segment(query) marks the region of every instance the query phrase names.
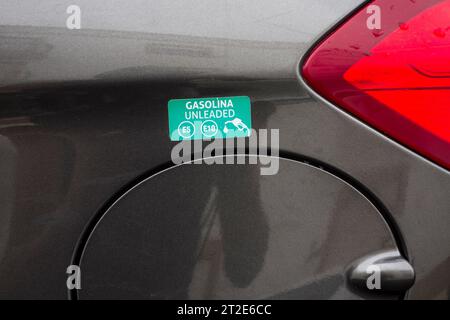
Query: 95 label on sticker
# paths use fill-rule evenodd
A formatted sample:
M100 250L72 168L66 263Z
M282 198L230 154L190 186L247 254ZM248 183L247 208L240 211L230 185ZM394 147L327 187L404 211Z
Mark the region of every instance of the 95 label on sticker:
M251 105L249 96L234 96L229 97L194 98L190 99L173 99L168 102L169 128L170 139L174 141L204 139L213 139L243 137L249 137L251 133Z

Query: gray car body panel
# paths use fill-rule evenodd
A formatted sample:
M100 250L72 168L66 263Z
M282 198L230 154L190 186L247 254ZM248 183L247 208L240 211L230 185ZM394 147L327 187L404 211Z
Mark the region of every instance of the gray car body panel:
M85 299L282 299L359 299L400 298L404 291L378 293L347 285L347 271L354 262L367 254L391 249L399 257L394 236L375 206L354 187L325 170L303 162L280 157L278 174L261 176L260 169L265 166L257 161L266 156L247 155L240 158L247 164L233 165L215 165L186 163L163 170L136 184L117 199L98 220L82 248L83 252L79 264L83 273L84 288L78 291L78 298ZM233 156L209 158L211 160L234 160ZM381 279L382 289L389 284L389 280ZM257 164L249 164L252 158ZM365 276L367 268L363 266Z
M23 7L13 2L6 4L0 14L0 149L0 171L5 173L1 186L0 296L4 298L66 298L65 272L80 236L94 214L102 210L112 196L125 191L128 184L169 163L171 144L167 144L166 123L154 122L152 110L161 115L169 97L247 95L252 98L255 128L280 128L280 149L326 163L356 180L383 203L401 234L405 253L416 272L416 282L408 294L408 298L448 298L450 278L450 173L420 157L319 98L299 83L297 75L300 58L319 35L363 1L306 0L279 4L268 1L232 5L225 1L196 7L188 2L170 8L161 1L152 2L136 1L119 2L79 1L82 12L82 30L66 30L65 25L67 3L52 1L30 1Z

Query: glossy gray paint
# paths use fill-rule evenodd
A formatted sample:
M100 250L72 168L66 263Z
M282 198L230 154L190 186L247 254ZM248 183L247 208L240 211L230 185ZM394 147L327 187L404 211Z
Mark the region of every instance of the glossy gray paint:
M12 3L1 11L0 28L0 136L0 171L5 173L1 182L0 296L4 298L66 298L65 271L79 236L94 214L103 208L111 198L131 182L169 162L171 145L168 141L165 114L167 99L176 97L226 95L249 95L252 99L254 128L280 128L280 148L288 152L317 159L343 171L364 185L384 204L401 233L410 261L416 272L416 282L408 294L408 298L447 298L450 280L448 272L450 268L450 174L426 161L331 106L310 96L296 78L297 62L315 38L361 1L292 1L281 7L270 1L251 3L240 11L242 28L232 28L236 23L224 18L213 24L201 19L188 24L184 7L173 10L170 15L152 15L153 9L169 12L160 1L144 8L144 2L126 2L129 8L142 8L145 16L134 21L123 7L105 6L103 1L90 1L94 14L78 32L64 29L66 3L45 1L18 8ZM236 9L224 6L220 16L233 17ZM152 25L145 24L147 15L156 22Z
M168 4L163 0L151 1L141 0L104 2L100 1L81 0L76 2L81 8L82 21L81 30L68 30L65 26L67 6L74 3L70 1L48 0L44 1L28 0L28 5L12 1L3 4L0 14L0 35L3 48L1 52L2 72L0 82L2 86L21 84L110 79L115 81L134 80L194 78L230 78L277 79L295 77L295 66L309 41L338 18L357 5L361 0L283 1L282 4L267 0L252 0L241 3L218 0L185 1Z
M78 292L81 299L178 299L182 298L199 299L347 299L380 298L380 291L353 292L354 287L346 285L346 268L365 255L382 250L399 253L389 227L376 208L358 191L332 174L301 162L280 158L280 171L275 175L260 176L260 165L249 164L251 158L258 163L256 156L243 156L244 165L213 165L188 163L161 171L134 186L110 206L89 236L80 265L83 272L83 289ZM383 292L392 287L388 276L396 273L384 267L382 283ZM400 297L409 287L404 287L396 293Z

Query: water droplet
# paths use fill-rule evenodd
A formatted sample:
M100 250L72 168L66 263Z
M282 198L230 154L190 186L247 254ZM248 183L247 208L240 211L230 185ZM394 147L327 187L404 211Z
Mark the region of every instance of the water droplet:
M399 27L401 30L405 30L404 31L409 29L409 25L407 23L401 22L399 23Z
M436 36L440 38L444 38L446 34L444 30L440 28L438 28L434 30L433 33Z
M385 32L381 29L377 29L373 30L372 34L376 37L382 36L384 33Z

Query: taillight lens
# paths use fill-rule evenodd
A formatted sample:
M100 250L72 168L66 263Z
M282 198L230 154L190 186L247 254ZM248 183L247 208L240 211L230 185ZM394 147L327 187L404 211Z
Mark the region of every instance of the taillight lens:
M446 168L450 170L450 0L376 0L368 3L329 34L308 54L300 70L306 83L316 92L337 106L341 107L382 132ZM379 29L372 29L377 24Z

